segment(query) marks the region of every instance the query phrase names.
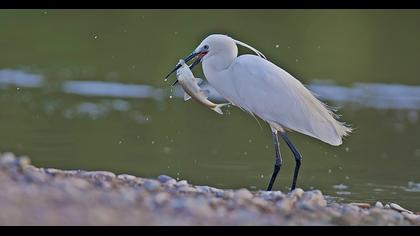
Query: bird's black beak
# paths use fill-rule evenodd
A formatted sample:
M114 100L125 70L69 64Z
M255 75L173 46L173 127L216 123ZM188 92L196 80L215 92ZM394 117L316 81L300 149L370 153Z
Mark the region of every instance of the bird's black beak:
M197 59L188 67L191 69L192 69L201 62L202 58L209 52L207 51L199 51L197 52L192 52L190 55L183 59L185 62L186 63L193 59L193 58L197 57ZM176 67L165 76L165 80L167 78L173 73L178 70L181 66L180 64L177 64ZM176 84L178 81L177 79L172 85L172 86Z
M198 55L200 53L194 52L190 54L190 55L183 59L185 62L186 63ZM177 64L175 68L168 73L165 77L165 79L167 78L173 73L181 67L181 64ZM175 81L174 85L176 83Z

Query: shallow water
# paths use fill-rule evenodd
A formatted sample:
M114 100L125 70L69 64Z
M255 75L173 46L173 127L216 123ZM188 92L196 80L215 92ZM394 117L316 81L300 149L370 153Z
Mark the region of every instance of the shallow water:
M211 185L221 188L248 188L252 190L265 189L273 169L274 154L268 126L234 107L229 107L225 116L221 116L193 101L183 102L181 88L170 88L173 77L165 82L163 77L181 57L186 55L210 32L222 32L230 34L256 47L271 60L296 76L329 105L338 107L343 120L351 124L356 130L340 147L333 147L303 135L292 133L290 137L302 153L304 159L297 185L305 189L317 188L339 201L372 202L378 200L385 202L394 202L419 212L420 158L419 132L420 90L418 62L420 58L420 30L416 24L420 19L420 11L339 11L335 10L205 11L127 11L1 10L0 18L0 92L0 152L10 151L31 157L36 166L72 169L105 170L150 177L166 174L199 185ZM275 185L275 189L287 191L291 183L294 162L290 151L281 143L284 164ZM212 91L210 98L221 101L217 93ZM193 71L198 76L203 76L199 67Z

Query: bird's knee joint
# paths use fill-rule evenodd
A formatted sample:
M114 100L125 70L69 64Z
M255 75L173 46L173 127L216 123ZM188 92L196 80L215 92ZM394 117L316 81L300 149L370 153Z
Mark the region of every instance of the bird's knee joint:
M302 157L300 154L295 157L296 163L298 165L300 165L302 161Z

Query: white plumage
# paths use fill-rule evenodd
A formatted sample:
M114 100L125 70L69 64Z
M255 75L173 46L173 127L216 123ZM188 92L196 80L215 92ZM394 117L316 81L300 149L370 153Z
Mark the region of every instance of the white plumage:
M333 111L320 101L299 81L287 72L276 65L258 55L258 56L248 54L237 57L237 47L233 39L224 35L211 35L200 44L199 48L203 45L208 45L210 49L208 54L203 57L203 71L208 81L217 91L234 105L238 106L268 122L272 128L281 131L284 129L290 129L313 137L332 145L340 145L342 142L342 137L351 132L351 128L347 127L343 123L336 120Z

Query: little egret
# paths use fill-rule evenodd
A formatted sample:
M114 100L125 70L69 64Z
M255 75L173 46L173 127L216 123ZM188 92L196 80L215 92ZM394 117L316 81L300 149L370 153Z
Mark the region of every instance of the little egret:
M297 149L288 137L286 131L295 131L313 137L331 145L337 146L342 144L342 137L347 135L351 132L351 128L336 120L336 116L333 111L315 97L302 83L287 72L266 59L262 53L250 46L226 35L212 34L203 40L199 45L184 61L188 62L194 58L197 59L190 65L191 69L201 62L204 75L213 88L233 105L238 107L258 117L267 122L271 129L275 150L275 161L274 170L267 188L270 192L282 165L282 160L279 148L278 133L285 142L295 157L295 166L291 189L295 189L302 157ZM244 46L254 51L257 55L246 54L239 56L237 45ZM170 75L180 67L179 63L166 77Z

